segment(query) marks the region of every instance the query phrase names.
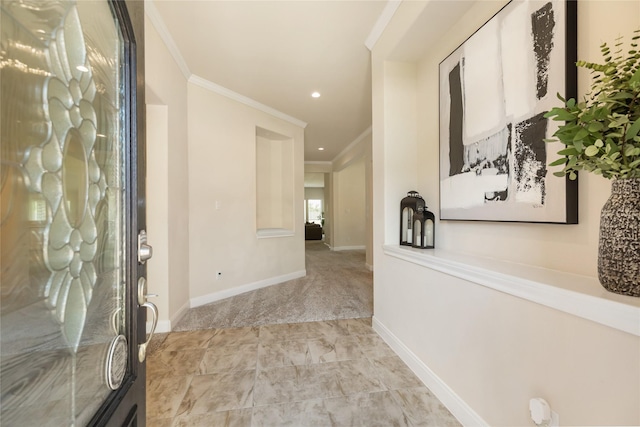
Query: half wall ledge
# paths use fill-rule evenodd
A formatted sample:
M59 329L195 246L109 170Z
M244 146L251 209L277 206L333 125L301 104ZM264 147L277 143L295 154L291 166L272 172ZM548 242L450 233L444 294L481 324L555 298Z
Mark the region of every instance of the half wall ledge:
M383 245L383 250L386 255L409 262L483 286L583 318L635 335L640 337L640 299L608 292L600 284L596 278L527 265L476 256L464 255L440 249L415 249L393 245Z

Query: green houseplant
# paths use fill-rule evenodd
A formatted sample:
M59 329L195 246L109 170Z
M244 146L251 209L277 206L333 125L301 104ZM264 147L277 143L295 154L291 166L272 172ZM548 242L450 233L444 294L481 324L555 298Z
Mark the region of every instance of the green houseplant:
M598 271L601 284L610 291L627 295L640 296L640 175L640 56L637 41L640 37L640 28L634 32L628 51L624 52L621 39L617 39L613 50L605 43L601 45L603 64L579 61L575 65L592 70L593 79L590 92L581 103L573 99L566 100L559 96L565 106L552 108L545 116L557 121L563 121L550 141L560 141L565 147L557 153L563 156L549 166L563 166L563 170L553 173L557 176L568 175L570 179L576 179L578 171L591 172L612 180L612 194L601 211L598 263Z

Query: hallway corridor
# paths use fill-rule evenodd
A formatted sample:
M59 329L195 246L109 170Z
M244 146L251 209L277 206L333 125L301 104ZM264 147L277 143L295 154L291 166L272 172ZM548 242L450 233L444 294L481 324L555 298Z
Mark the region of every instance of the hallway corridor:
M306 241L305 263L307 275L301 278L249 292L192 309L174 326L173 331L182 331L199 329L264 325L268 324L291 323L366 317L371 317L373 313L373 274L365 266L365 250L332 252L322 241Z

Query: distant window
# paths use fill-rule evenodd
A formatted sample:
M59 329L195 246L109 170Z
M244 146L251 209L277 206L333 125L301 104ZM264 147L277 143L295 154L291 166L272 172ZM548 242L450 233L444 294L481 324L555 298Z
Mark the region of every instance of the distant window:
M322 200L310 199L306 200L305 207L307 221L312 223L321 224L322 220Z

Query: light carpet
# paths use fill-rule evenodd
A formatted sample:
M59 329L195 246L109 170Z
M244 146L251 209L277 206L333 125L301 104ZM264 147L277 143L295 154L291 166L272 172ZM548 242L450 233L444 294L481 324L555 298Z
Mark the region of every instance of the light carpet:
M355 318L371 317L373 310L373 274L365 267L365 250L341 251L330 251L323 241L306 241L306 276L301 278L249 292L188 310L184 317L174 326L173 331L185 331L203 329L269 325L270 324L295 323Z

